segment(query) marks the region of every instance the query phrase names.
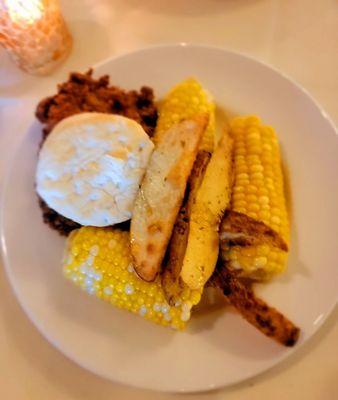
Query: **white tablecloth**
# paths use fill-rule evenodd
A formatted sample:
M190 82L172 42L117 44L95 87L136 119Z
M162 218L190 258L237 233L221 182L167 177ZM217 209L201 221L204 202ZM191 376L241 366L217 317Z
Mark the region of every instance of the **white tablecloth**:
M0 49L0 180L3 181L5 167L11 156L16 143L25 133L27 127L32 121L34 108L38 99L51 92L56 83L62 81L70 70L83 70L105 58L152 44L187 42L217 45L249 54L278 68L296 80L309 90L337 123L338 119L337 101L338 83L338 39L337 2L330 0L315 1L311 0L138 0L63 0L63 9L65 17L74 36L74 48L71 56L59 70L47 78L32 77L17 70ZM184 395L168 395L127 388L101 379L75 365L47 343L27 318L16 301L2 268L0 269L0 398L12 400L69 399L90 400L113 399L181 399ZM338 398L338 360L337 353L338 337L337 310L315 336L292 357L267 373L241 384L212 393L187 397L210 399L305 399L332 400Z

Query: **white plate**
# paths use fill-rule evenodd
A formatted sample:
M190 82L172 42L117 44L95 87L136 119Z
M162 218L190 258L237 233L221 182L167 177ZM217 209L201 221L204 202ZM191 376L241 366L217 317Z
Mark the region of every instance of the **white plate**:
M278 132L292 187L292 246L287 273L272 283L259 288L262 296L300 326L302 330L300 341L294 349L284 348L263 336L233 312L224 310L194 317L187 332L179 333L153 325L134 315L118 310L84 293L63 278L60 264L64 240L42 223L41 216L34 190L34 174L41 127L32 121L32 126L17 150L16 157L9 172L2 209L2 241L7 272L19 301L33 322L49 341L75 362L97 374L115 381L140 387L168 391L201 391L235 383L260 373L275 365L293 352L313 334L335 306L337 291L337 258L336 243L338 235L336 207L338 203L337 172L338 151L336 134L333 126L322 111L304 90L271 68L245 56L219 49L200 46L175 45L150 48L108 60L96 68L96 75L109 74L113 83L126 88L137 88L143 84L152 85L158 98L181 79L194 75L211 91L220 107L242 114L252 113L260 115L266 123L273 125Z

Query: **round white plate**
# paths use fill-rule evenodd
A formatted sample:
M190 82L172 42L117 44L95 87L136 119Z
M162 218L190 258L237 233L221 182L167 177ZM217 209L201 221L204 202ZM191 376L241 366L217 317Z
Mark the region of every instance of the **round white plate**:
M338 149L336 132L325 114L304 90L276 71L250 58L220 49L201 46L173 45L146 49L105 61L95 69L97 75L110 74L112 83L125 88L137 88L145 84L154 88L157 98L163 96L174 84L189 76L196 76L214 96L220 107L235 113L260 115L265 122L274 126L278 132L292 190L292 244L288 270L285 274L271 283L257 288L263 297L301 327L302 333L299 343L292 349L284 348L262 335L235 313L226 309L196 316L185 333L179 333L151 324L134 315L116 309L84 293L63 278L60 264L65 240L43 224L34 189L34 175L41 129L32 116L32 126L19 147L8 175L2 206L2 240L6 269L18 299L33 322L49 341L75 362L97 374L115 381L140 387L168 391L202 391L238 382L262 372L275 365L293 352L313 334L335 306L337 291L337 256L336 245L338 230L336 207L338 203L337 172Z

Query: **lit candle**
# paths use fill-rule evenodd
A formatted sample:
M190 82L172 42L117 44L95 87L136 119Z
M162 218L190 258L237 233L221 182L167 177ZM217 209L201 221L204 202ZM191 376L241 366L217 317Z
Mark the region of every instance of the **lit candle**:
M64 60L69 53L72 43L71 37L60 12L58 0L0 0L0 43L6 48L13 59L23 70L33 74L46 74L55 68L60 62Z

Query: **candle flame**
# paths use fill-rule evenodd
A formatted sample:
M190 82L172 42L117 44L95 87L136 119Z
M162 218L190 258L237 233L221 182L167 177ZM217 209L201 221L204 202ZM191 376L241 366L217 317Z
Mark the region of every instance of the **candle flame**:
M44 8L43 0L7 0L6 4L7 6L8 13L12 21L19 24L22 23L28 24L32 24L41 18L43 14Z

